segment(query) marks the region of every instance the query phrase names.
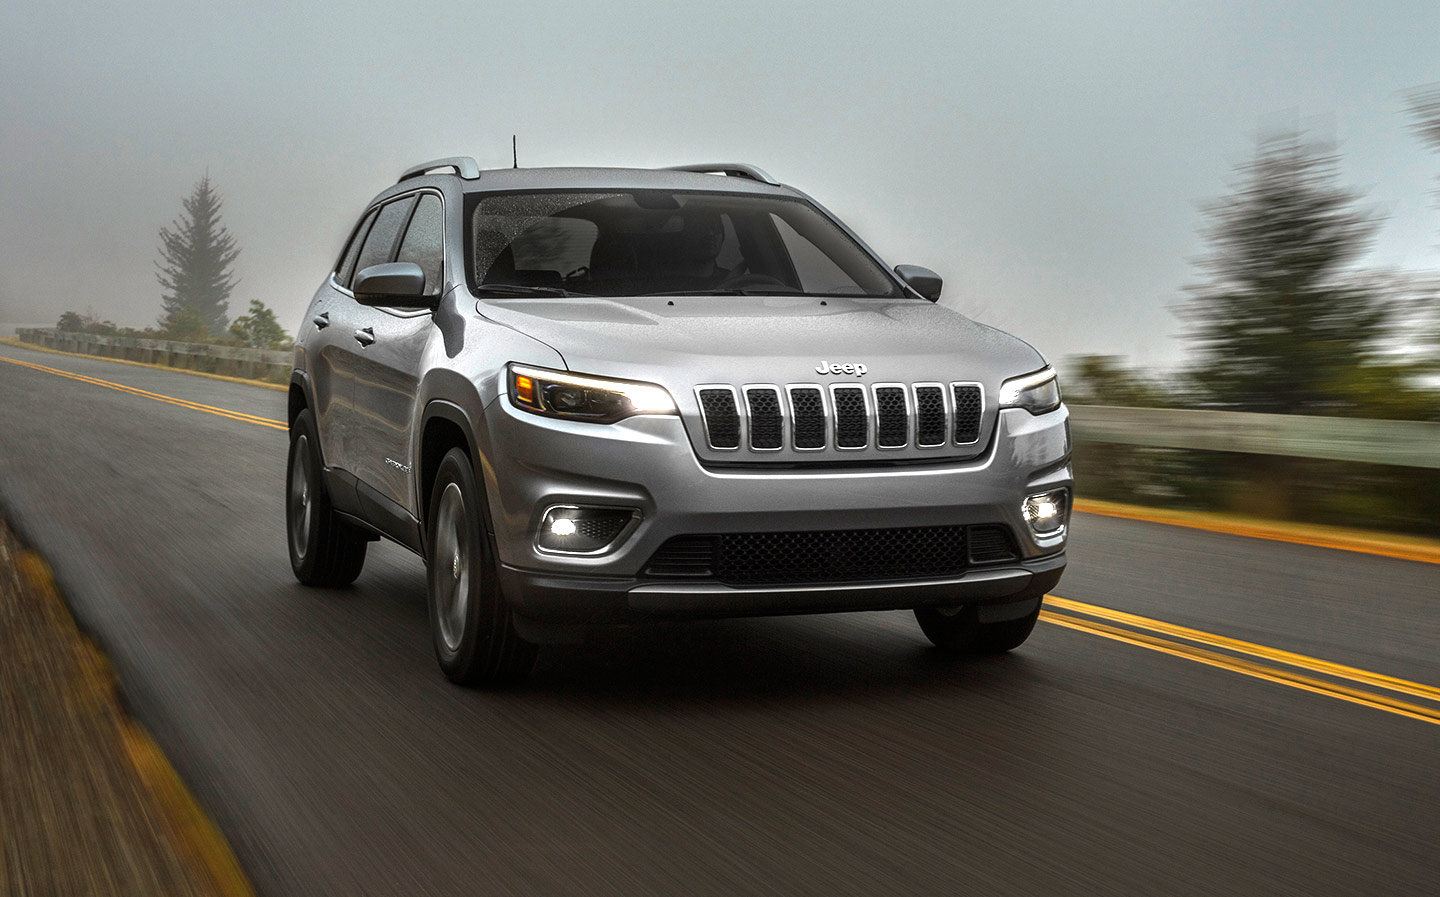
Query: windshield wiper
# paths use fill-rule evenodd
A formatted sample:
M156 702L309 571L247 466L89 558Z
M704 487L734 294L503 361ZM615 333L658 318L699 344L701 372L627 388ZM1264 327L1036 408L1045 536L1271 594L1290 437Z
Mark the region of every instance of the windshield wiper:
M728 295L733 296L748 295L747 291L736 289L710 289L708 290L664 291L638 294L644 296L694 296L717 295Z
M477 292L493 294L527 296L555 296L564 297L582 295L560 288L554 287L508 284L485 283L478 286Z

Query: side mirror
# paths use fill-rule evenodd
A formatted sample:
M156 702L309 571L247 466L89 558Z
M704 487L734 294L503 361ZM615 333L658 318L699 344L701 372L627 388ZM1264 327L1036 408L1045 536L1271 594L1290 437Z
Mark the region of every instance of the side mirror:
M933 302L938 301L940 297L943 283L942 278L935 272L927 268L915 265L899 265L893 270L908 285L923 297Z
M396 262L369 266L356 273L353 288L357 301L364 305L412 308L428 308L434 306L434 297L425 296L426 277L419 265L412 262Z

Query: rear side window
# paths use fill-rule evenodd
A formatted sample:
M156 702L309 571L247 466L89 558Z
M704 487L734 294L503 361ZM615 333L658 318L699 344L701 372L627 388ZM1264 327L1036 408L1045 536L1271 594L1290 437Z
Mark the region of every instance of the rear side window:
M409 197L386 204L381 207L377 216L367 235L356 266L357 272L373 265L389 262L392 258L401 229L404 225L414 202L414 197Z
M397 255L397 261L414 263L420 266L425 275L425 295L438 295L442 286L443 276L443 205L439 197L433 194L425 194L420 197Z
M340 285L349 288L361 247L365 240L367 233L376 216L373 211L366 216L355 230L350 242L346 249L336 273L336 280Z

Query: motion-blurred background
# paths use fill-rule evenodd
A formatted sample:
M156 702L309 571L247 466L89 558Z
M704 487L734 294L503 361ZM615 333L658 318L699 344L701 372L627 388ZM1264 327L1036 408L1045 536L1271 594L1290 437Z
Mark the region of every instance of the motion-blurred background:
M1428 534L1440 533L1440 483L1427 429L1378 424L1338 429L1319 422L1176 414L1186 409L1396 422L1440 421L1440 181L1440 7L1426 3L1318 4L1287 8L1249 4L779 4L738 1L718 7L650 3L190 4L7 4L0 19L0 334L33 328L281 350L362 204L410 163L466 153L488 166L510 165L513 133L521 165L660 165L709 160L748 160L814 195L854 226L889 262L926 264L946 276L945 304L1028 338L1058 365L1076 418L1081 496ZM176 294L174 277L197 233L209 240L222 287L203 308Z

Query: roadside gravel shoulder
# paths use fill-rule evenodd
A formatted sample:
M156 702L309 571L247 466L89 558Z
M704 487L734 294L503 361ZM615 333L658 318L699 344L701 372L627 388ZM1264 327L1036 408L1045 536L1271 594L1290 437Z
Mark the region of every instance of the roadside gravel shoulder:
M41 559L21 545L0 521L0 831L5 835L0 857L0 893L22 897L33 895L210 895L241 897L252 892L227 846L143 729L125 714L106 659L73 622Z

